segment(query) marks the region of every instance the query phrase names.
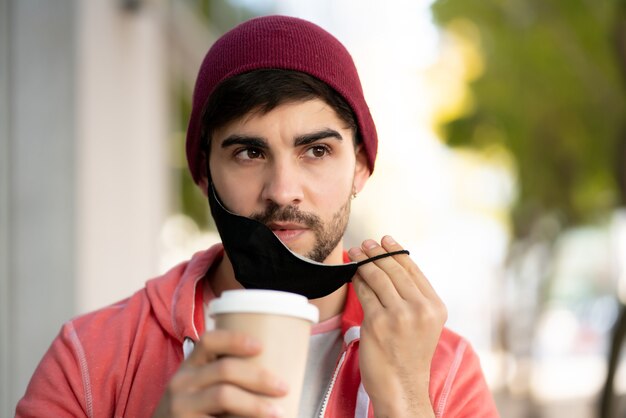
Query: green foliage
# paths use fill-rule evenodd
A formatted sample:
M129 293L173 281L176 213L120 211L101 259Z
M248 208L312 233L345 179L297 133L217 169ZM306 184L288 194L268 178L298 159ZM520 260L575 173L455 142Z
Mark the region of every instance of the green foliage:
M183 82L173 83L171 96L175 103L176 112L175 125L175 132L171 135L170 156L171 177L174 182L173 186L176 191L176 196L174 200L175 210L188 216L202 229L214 229L207 201L202 193L194 182L187 166L185 150L186 134L186 129L191 109L191 96L190 92L191 87L187 86Z
M186 137L185 133L191 110L191 100L193 86L188 86L181 82L175 81L172 96L176 104L176 113L177 117L175 129L176 133L172 135L172 152L175 156L172 162L172 176L175 180L174 186L178 196L175 200L177 206L176 210L192 218L201 229L216 229L211 217L208 202L192 179L188 169L184 152ZM198 16L214 31L218 33L223 33L231 28L244 21L255 16L254 12L243 7L235 5L226 0L186 0Z
M473 105L466 114L441 126L446 141L449 145L479 149L501 140L516 158L519 193L513 213L517 236L524 235L533 224L546 213L557 213L567 226L591 221L617 204L614 156L619 136L626 120L626 94L620 60L614 37L626 35L618 32L619 24L626 20L626 12L618 0L438 0L432 8L436 22L445 29L459 19L466 19L474 24L479 34L479 45L484 63L484 74L469 84ZM483 135L495 131L499 135Z
M201 18L207 22L216 32L223 33L242 22L256 16L255 12L244 7L236 5L237 2L226 0L186 0Z

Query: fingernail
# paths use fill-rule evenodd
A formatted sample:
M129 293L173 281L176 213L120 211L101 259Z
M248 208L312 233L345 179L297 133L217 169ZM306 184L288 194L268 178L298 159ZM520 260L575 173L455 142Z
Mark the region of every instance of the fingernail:
M260 342L253 338L249 337L247 337L245 343L247 349L252 350L257 350L260 348L261 348Z
M384 239L386 243L392 245L396 244L396 242L391 236L387 235Z
M369 239L364 242L365 249L373 249L377 247L379 245L373 240Z
M362 254L361 248L355 247L353 248L352 248L348 251L349 255L353 256L358 256Z
M268 404L266 408L266 410L269 416L273 418L279 418L283 416L283 410L277 405L272 404Z
M283 381L279 379L275 382L275 388L281 392L287 392L289 388L286 382Z

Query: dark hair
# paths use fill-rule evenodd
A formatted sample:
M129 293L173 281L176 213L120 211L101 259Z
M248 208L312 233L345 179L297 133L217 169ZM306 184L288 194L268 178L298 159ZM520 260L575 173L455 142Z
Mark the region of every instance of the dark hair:
M215 130L253 111L258 111L265 114L284 103L302 101L318 98L325 102L334 109L338 117L348 125L353 131L355 145L361 142L354 113L343 97L327 84L316 78L305 73L291 70L275 69L260 69L230 77L218 85L207 101L202 116L202 148L208 153L211 136Z

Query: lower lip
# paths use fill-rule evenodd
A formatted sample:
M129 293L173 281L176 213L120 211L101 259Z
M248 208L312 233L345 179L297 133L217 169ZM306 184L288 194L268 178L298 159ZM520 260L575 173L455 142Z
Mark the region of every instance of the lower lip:
M303 229L291 229L287 230L273 230L274 234L282 241L285 242L289 242L294 240L301 236L307 230Z

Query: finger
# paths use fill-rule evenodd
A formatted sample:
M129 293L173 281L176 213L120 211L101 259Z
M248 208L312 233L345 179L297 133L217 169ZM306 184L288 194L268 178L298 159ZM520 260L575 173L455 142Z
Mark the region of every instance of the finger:
M406 257L406 255L402 254L400 255L380 258L360 267L365 267L369 265L377 267L386 274L391 285L400 298L410 301L420 301L423 297L418 288L413 281L406 270L394 257L402 256ZM388 252L374 240L367 240L363 242L363 249L366 255L370 258L386 254Z
M257 340L250 336L240 333L223 330L214 330L203 334L195 345L194 349L185 363L192 365L200 365L215 360L218 356L225 355L243 357L258 354L261 350L261 345Z
M185 404L184 408L189 411L201 411L207 414L216 415L226 414L244 417L251 417L272 418L282 416L282 411L272 400L251 393L245 390L229 384L223 384L210 387L202 391L180 397L179 401Z
M389 258L392 258L404 268L422 293L428 298L439 297L427 278L408 254L400 254ZM388 252L403 250L403 247L396 242L392 237L387 235L382 239L381 243L384 249Z
M374 292L358 273L352 278L352 283L355 291L363 309L366 315L373 315L376 311L380 310L383 306L377 296Z
M397 254L399 255L380 258L372 262L374 264L388 275L393 285L398 293L403 299L411 301L417 301L423 298L420 290L411 276L411 274L395 257L411 259L405 254ZM363 243L364 251L370 258L386 254L390 252L373 240L367 240ZM397 251L403 250L402 246L397 245Z
M373 263L367 263L358 267L357 271L360 276L379 299L382 306L387 307L392 306L400 301L401 298L387 274ZM362 248L356 247L350 249L348 253L353 261L362 261L368 258L368 255L364 252Z
M256 394L272 396L280 396L286 394L288 390L287 383L274 374L267 370L244 359L233 357L223 357L218 360L200 367L196 369L196 375L192 384L198 389L213 385L225 383L234 385Z

